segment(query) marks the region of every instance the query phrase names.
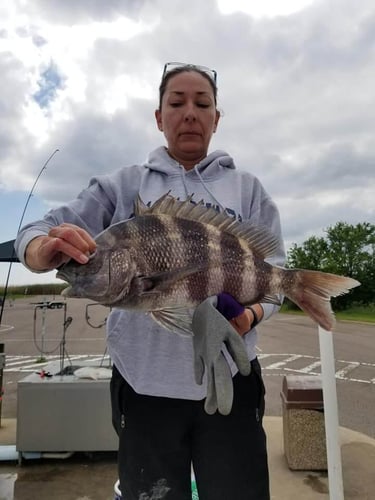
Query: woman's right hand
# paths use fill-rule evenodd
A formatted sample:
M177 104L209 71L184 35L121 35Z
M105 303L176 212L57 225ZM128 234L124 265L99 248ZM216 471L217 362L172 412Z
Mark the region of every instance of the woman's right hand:
M51 228L47 236L40 236L35 238L28 244L25 254L25 259L27 266L36 271L45 271L52 270L67 262L72 258L82 264L88 263L88 256L96 250L96 243L87 231L75 225L67 223L61 225Z

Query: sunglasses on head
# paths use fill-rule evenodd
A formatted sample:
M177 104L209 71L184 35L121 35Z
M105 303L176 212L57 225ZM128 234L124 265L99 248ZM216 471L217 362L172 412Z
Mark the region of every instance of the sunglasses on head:
M178 68L183 68L197 70L206 73L213 81L216 85L217 77L217 73L216 71L205 66L196 65L192 64L177 62L169 62L164 65L163 76L162 74L162 79L170 72Z

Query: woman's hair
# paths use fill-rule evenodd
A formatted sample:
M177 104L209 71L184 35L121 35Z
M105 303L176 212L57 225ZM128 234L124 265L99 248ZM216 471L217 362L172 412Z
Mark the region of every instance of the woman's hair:
M201 69L197 66L189 64L185 64L172 69L168 72L164 71L161 82L159 88L159 110L161 110L162 104L162 100L168 83L171 78L176 75L185 72L195 72L203 76L209 83L212 89L214 97L215 105L217 104L217 87L216 83L212 77L205 70Z

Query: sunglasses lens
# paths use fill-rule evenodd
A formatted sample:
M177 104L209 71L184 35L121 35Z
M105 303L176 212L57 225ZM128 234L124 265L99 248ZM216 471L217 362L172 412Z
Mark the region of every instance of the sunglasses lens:
M205 66L202 66L177 62L170 62L165 64L163 73L163 77L170 72L173 71L178 68L184 68L184 67L201 71L209 75L210 78L216 83L217 74L216 71L209 68Z

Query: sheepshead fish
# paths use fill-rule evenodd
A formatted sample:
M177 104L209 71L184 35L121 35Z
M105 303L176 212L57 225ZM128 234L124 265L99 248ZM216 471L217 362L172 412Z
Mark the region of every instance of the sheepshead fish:
M158 200L149 208L138 198L135 204L135 217L112 225L96 236L97 249L85 266L71 260L58 270L57 276L71 285L62 292L64 296L88 298L107 306L149 312L155 321L167 328L185 334L191 333L191 314L195 307L208 297L224 291L230 294L244 306L260 302L280 304L278 295L284 295L294 302L324 329L331 330L335 323L329 297L341 295L359 284L355 279L316 271L283 268L270 265L265 259L274 253L279 243L267 230L237 221L228 215L207 207L201 202L195 205L190 198L181 202L168 193Z

